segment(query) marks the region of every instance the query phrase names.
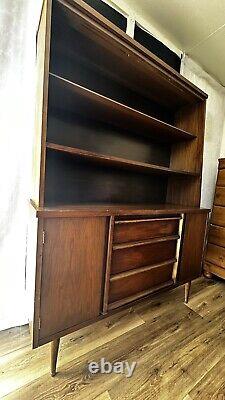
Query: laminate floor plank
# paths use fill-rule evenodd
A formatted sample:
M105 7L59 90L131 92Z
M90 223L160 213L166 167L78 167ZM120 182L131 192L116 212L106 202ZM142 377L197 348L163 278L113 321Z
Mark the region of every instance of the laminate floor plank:
M16 347L15 351L5 353L0 359L0 398L7 400L129 400L204 400L212 399L221 400L219 396L224 395L223 374L225 363L225 299L223 293L224 283L220 281L201 278L193 282L190 301L187 306L183 303L184 297L184 288L180 287L157 295L130 308L129 313L125 311L106 319L63 338L59 354L58 373L55 378L51 378L49 372L49 344L32 351L28 341L26 347ZM109 362L124 361L132 362L137 361L137 365L131 378L127 378L122 374L90 374L88 367L89 361L98 361L103 357Z
M126 333L131 330L145 323L135 312L128 313L124 310L123 312L106 319L98 322L94 325L85 328L72 334L62 338L59 352L58 365L59 368L66 363L79 357L100 346L103 346L115 338ZM30 342L26 348L22 348L18 350L0 358L0 397L27 384L49 372L49 357L50 345L48 344L37 349L31 350Z
M17 350L18 349L22 348L27 346L30 340L30 333L28 324L23 326L16 327L9 329L0 332L0 357Z
M225 357L222 357L222 359L197 383L192 389L189 393L190 400L225 400L225 380L224 376L225 364Z

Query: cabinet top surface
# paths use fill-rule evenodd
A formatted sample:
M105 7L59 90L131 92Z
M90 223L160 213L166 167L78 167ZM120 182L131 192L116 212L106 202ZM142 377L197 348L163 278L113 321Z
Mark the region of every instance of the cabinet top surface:
M148 214L155 215L161 215L185 213L198 213L200 212L205 213L211 210L197 207L183 206L172 204L140 204L136 205L132 204L103 204L67 205L58 205L54 206L38 207L31 199L31 205L35 208L38 217L71 217L94 216L105 216L140 215L144 215Z

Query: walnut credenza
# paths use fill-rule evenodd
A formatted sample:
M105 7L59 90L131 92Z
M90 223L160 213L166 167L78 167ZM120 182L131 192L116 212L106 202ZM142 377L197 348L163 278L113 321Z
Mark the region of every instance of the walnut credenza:
M191 281L201 275L202 259L208 211L177 207L148 208L141 210L136 207L114 207L108 209L101 207L57 208L37 209L39 224L36 281L36 295L33 331L33 340L34 348L52 340L52 374L55 375L57 351L60 337L104 317L153 293L185 283L185 301L187 301Z

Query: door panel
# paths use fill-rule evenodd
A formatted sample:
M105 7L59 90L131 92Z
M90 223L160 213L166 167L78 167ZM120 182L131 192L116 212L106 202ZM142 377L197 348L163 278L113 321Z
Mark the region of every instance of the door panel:
M190 214L186 215L184 225L182 239L180 259L178 269L178 274L177 279L179 283L184 283L196 278L200 276L202 271L202 264L203 254L205 239L206 225L208 213L200 213L198 214Z
M73 326L97 317L100 312L101 295L105 252L106 224L106 218L52 218L46 219L44 223L45 239L45 243L43 249L43 259L40 296L41 301L40 308L40 329L39 338L42 339Z

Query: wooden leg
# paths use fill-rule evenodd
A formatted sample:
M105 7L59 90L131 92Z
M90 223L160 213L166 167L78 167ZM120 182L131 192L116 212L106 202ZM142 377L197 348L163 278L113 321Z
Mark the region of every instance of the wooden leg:
M189 296L190 292L191 284L191 280L189 283L188 281L185 285L185 298L184 302L187 303L188 303Z
M213 276L211 272L209 271L205 271L204 269L204 276L209 279L212 279Z
M56 339L51 342L51 375L53 378L56 374L56 369L57 359L59 347L60 339Z

